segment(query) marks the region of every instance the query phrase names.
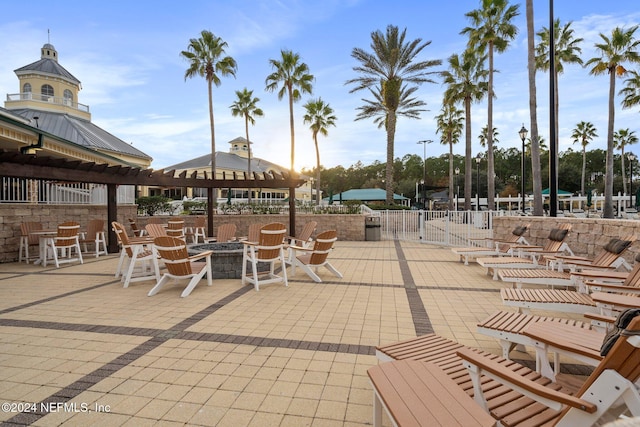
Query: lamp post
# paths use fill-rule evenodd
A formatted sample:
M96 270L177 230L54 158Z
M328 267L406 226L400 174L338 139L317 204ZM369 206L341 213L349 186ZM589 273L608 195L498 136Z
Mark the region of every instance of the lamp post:
M479 202L480 204L479 197L479 193L480 189L479 184L479 168L481 160L481 156L480 153L479 153L476 158L477 170L477 184L476 182L477 190L476 211L479 211Z
M522 175L521 186L522 208L522 213L525 214L525 142L527 135L528 131L523 124L519 132L520 137L522 142L522 150L521 169Z
M422 191L421 196L422 194L422 199L423 209L426 209L426 192L425 188L426 178L426 148L427 144L433 142L432 140L421 140L416 142L419 144L423 145L423 180L422 178L423 184Z
M458 167L456 167L454 171L455 173L456 194L456 204L455 202L456 211L458 210L458 206L459 190L458 177L460 172L460 168Z
M633 162L637 159L636 155L631 152L627 154L627 155L629 162L630 187L629 198L630 208L633 208L633 203L632 199L633 195Z

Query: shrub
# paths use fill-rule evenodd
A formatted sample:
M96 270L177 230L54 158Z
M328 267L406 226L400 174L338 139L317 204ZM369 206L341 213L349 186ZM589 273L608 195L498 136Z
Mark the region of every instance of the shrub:
M139 213L145 214L151 216L158 212L164 212L172 210L171 203L171 199L163 196L150 196L148 197L141 197L136 200L138 207Z

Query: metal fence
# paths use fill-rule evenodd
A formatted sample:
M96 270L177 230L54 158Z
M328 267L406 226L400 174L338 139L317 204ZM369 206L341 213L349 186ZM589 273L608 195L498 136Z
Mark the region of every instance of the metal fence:
M65 204L84 204L107 205L107 185L84 183L68 183L64 182L17 178L1 177L0 202L5 203L31 203L60 205ZM122 204L135 204L135 186L122 185L117 188L117 203Z
M505 215L503 211L422 211L409 210L394 211L380 211L381 235L382 239L391 240L404 240L448 246L468 246L471 239L491 237L493 228L493 217Z

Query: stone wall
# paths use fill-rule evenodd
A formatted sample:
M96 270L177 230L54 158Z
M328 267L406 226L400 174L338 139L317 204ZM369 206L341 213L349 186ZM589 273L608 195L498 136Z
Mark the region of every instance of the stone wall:
M82 231L90 219L107 219L107 207L98 205L52 205L30 204L0 204L0 263L17 261L18 257L21 231L20 224L27 221L41 222L44 229L55 229L58 224L67 221L76 221L80 223ZM134 218L138 209L135 205L119 205L118 210L118 221L128 225L127 218Z
M18 260L18 252L20 241L20 223L27 221L41 222L44 229L55 229L57 224L67 221L78 221L81 225L81 230L85 228L88 221L107 217L107 207L94 205L50 205L28 204L0 204L0 263L13 262ZM338 232L338 240L361 241L365 240L365 215L345 215L341 214L329 215L296 214L296 233L300 233L306 222L312 219L318 222L316 233L335 228ZM247 234L249 224L258 221L262 223L281 222L288 226L290 221L288 215L215 215L214 220L214 225L230 222L237 224L237 236L243 236ZM144 227L149 217L137 217L137 208L133 205L118 205L118 220L130 231L128 218L137 218L138 227ZM194 224L195 216L184 216L185 224L190 225ZM177 217L162 216L163 222L167 222L169 218Z
M368 215L354 214L325 214L321 215L307 214L296 214L296 234L300 233L307 221L313 220L318 223L315 234L324 231L334 229L338 231L338 240L355 241L365 241L365 219ZM232 223L236 224L237 230L237 236L246 236L250 224L257 222L265 224L273 222L280 222L289 227L289 215L270 214L268 215L214 215L214 227L224 223ZM137 220L138 226L142 229L150 218L158 218L154 217L139 216ZM195 216L181 216L185 221L185 226L193 225L195 220ZM179 216L160 216L165 223L171 218L176 218Z
M584 256L592 258L596 254L613 238L622 238L631 234L640 237L640 221L624 219L574 218L526 217L516 216L506 217L495 217L493 223L494 237L503 238L510 234L515 227L526 224L530 224L530 230L524 235L531 244L544 245L551 229L557 228L559 224L571 223L571 230L565 241L577 256ZM632 265L635 256L640 250L640 243L636 242L625 253L625 259Z

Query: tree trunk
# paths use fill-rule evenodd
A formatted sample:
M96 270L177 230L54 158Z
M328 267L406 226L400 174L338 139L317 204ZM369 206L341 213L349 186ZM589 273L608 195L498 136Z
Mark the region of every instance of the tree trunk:
M454 209L454 184L453 180L454 174L454 168L453 163L454 159L453 154L453 144L451 132L448 133L449 157L449 192L448 196L449 204L449 209L450 211Z
M396 126L396 118L395 111L389 111L387 114L387 122L386 126L387 136L387 156L386 173L385 177L386 181L386 201L387 205L391 205L394 203L393 180L394 146L394 142Z
M295 149L295 139L294 124L293 101L293 97L292 88L290 84L286 87L288 88L289 101L290 123L291 152L290 165L290 171L292 175L294 171ZM294 197L294 195L290 193L289 198Z
M586 147L583 142L583 147L582 152L583 152L582 161L582 165L581 184L581 195L586 195L585 186L586 165Z
M536 98L537 94L535 79L536 74L535 61L535 40L534 19L533 0L526 0L526 14L528 41L527 39L528 62L529 96L529 106L531 134L531 159L533 192L534 198L533 214L540 217L544 214L542 198L541 169L540 151L539 136L537 118L537 102Z
M320 205L320 156L318 143L317 136L317 132L314 132L313 135L315 145L316 157L317 162L316 165L316 196L315 205ZM312 195L311 194L313 200L313 193Z
M488 92L489 92L487 109L488 113L487 132L487 203L488 209L492 210L495 209L495 201L494 197L495 189L495 180L493 140L493 99L494 95L493 88L493 76L494 72L493 55L493 43L490 41L488 54L489 58L489 77ZM479 192L479 182L478 184L478 194Z
M614 130L615 108L614 102L615 96L615 66L609 70L610 84L609 94L608 113L607 147L606 158L606 167L605 184L603 218L614 219L613 196L613 155L614 147L613 138Z
M248 173L247 179L251 179L251 147L249 138L248 125L248 118L245 114L245 128L247 144L248 152L248 165L247 169ZM248 186L247 188L248 194L248 204L251 204L252 193L252 189Z
M465 164L464 187L464 210L471 210L472 174L471 176L472 170L471 162L472 152L471 129L471 99L466 96L464 101L465 107Z

